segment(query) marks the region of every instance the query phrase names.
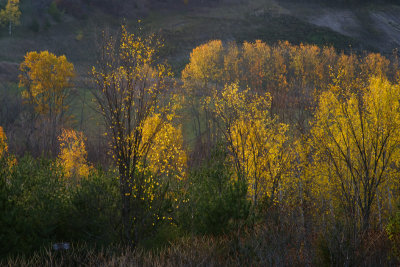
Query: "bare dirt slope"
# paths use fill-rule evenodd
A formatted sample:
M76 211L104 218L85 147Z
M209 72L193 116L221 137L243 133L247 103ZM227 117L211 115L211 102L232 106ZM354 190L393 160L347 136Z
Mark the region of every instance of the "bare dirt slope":
M346 8L321 7L309 5L297 10L290 5L286 5L292 14L297 17L308 22L321 27L326 27L341 34L357 39L366 47L372 47L382 53L391 53L393 49L400 47L400 6L392 5L373 6Z

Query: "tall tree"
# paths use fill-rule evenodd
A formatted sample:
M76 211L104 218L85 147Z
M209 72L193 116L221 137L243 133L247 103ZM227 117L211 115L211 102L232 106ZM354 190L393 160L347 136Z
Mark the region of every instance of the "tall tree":
M0 23L3 24L7 24L8 22L9 30L9 34L11 37L12 31L12 25L18 25L20 24L20 20L21 12L19 8L19 0L8 0L8 1L4 9L0 11Z
M157 64L156 55L160 44L153 35L145 37L129 33L123 25L120 38L106 35L100 49L99 65L92 70L95 86L94 94L105 122L112 147L113 156L119 172L120 191L122 206L123 237L129 244L136 245L140 237L141 229L156 212L153 205L155 190L159 183L156 178L161 174L166 177L181 177L186 158L182 149L182 142L180 130L173 127L172 121L175 116L176 102L171 99L169 78L171 74L166 64ZM147 208L151 208L154 212L150 215L140 203L148 200Z
M72 79L75 75L73 64L67 61L66 56L57 56L47 51L41 52L28 52L20 66L21 73L20 78L20 86L25 88L22 95L34 108L39 117L41 124L41 128L44 132L44 143L43 148L48 152L55 153L57 139L58 133L67 120L66 112L69 108L68 103L68 98L71 94L72 83Z

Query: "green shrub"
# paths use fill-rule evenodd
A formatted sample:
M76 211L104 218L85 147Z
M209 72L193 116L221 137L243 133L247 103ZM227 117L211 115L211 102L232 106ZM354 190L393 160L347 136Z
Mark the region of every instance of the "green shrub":
M120 215L120 205L118 181L115 177L99 171L95 171L86 179L81 180L80 186L71 190L71 208L68 223L68 229L70 233L70 240L82 242L89 244L95 244L98 246L105 246L113 242L118 241L118 227Z
M249 216L251 203L247 199L247 184L243 181L234 181L229 170L225 164L226 153L220 144L212 154L209 160L191 173L189 178L190 184L188 195L189 200L181 216L181 223L183 227L192 232L203 234L217 234L227 233L239 227L246 221Z
M0 220L2 222L1 229L7 229L6 238L1 238L1 254L16 253L29 253L35 250L57 238L67 238L67 236L59 236L62 232L62 224L64 212L68 203L66 196L66 191L59 178L59 173L56 166L49 161L41 159L37 161L31 157L25 157L20 160L13 170L9 170L6 176L2 174L2 183L6 178L6 190L1 192L3 198L7 198L7 203L1 207Z
M101 172L94 172L77 187L72 187L67 183L59 167L54 161L26 156L21 158L13 170L2 167L0 185L0 256L12 254L29 254L53 243L65 241L72 242L84 242L90 245L101 245L105 246L117 240L119 213L119 199L117 179Z

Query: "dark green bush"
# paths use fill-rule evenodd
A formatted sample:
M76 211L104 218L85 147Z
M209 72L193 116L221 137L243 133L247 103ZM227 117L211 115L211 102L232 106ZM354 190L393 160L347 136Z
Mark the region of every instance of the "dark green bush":
M53 243L65 241L72 242L85 242L89 245L106 245L116 241L119 214L118 205L119 198L117 181L116 179L100 172L94 172L77 187L73 187L65 180L60 169L54 161L42 159L35 159L29 156L22 157L12 171L4 163L1 170L0 191L0 256L11 254L29 254Z
M192 232L203 234L218 234L227 233L240 226L248 219L251 205L249 200L247 200L247 184L243 181L233 180L230 172L226 166L226 152L220 144L212 153L210 159L201 166L190 173L189 179L190 183L188 194L188 202L184 209L184 211L181 215L181 223L183 227Z

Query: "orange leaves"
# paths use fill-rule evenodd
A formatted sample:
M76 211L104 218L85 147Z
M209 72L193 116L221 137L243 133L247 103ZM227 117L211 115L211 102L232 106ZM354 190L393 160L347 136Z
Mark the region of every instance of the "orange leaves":
M190 55L191 63L183 70L182 75L183 79L193 77L194 79L209 80L209 81L216 80L220 79L219 67L222 62L222 56L223 48L221 40L214 40L202 45L195 48Z
M63 129L61 135L57 138L60 142L60 153L58 157L61 165L65 172L65 176L75 180L75 183L79 179L83 177L88 177L91 167L87 162L87 152L85 146L85 138L83 133L75 131L71 129Z
M387 78L387 75L389 71L390 60L385 57L377 53L370 53L362 59L362 61L361 68L363 73L368 77L376 76L382 78Z
M22 73L20 76L20 87L24 87L26 88L22 93L23 97L30 103L34 105L36 111L40 114L47 114L51 113L55 114L59 114L67 109L65 101L68 94L68 90L72 85L71 80L75 75L73 64L67 61L66 56L57 56L47 51L41 52L29 52L26 54L24 62L21 63L20 68Z

